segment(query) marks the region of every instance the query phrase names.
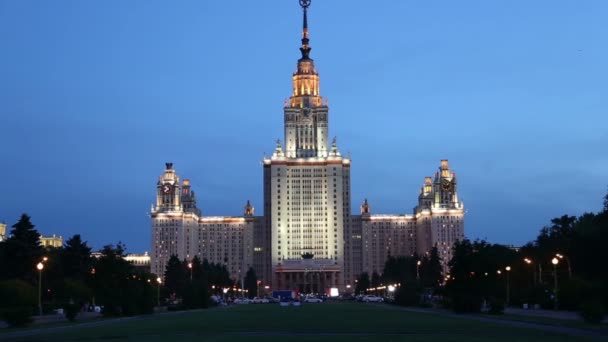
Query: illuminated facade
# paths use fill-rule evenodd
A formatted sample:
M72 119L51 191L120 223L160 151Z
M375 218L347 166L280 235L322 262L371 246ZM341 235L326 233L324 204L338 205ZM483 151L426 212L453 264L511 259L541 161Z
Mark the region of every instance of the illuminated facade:
M351 159L340 154L336 139L329 139L329 109L326 101L320 94L320 78L310 53L307 11L310 0L300 0L303 10L303 28L300 51L301 57L292 76L292 94L283 107L284 141L277 140L273 154L263 157L264 216L254 216L254 208L248 201L241 217L204 217L196 205L196 199L188 180L180 181L170 162L157 182L157 203L151 209L152 227L152 272L161 275L170 256L174 254L181 259L190 259L195 256L216 263L226 264L235 280L241 279L248 268L252 266L263 283L271 285L273 289L295 289L305 292L324 292L333 286L341 289L354 288L354 280L363 272L381 272L388 255L399 256L422 255L437 245L445 263L451 256L451 245L464 236L463 205L458 197L456 175L450 170L447 160L443 160L434 179L427 177L420 192L418 203L412 214L390 215L373 215L366 199L362 206L360 215L351 215L351 186L350 179Z
M6 224L2 222L0 222L0 242L4 241L6 238Z
M150 271L150 262L151 260L149 255L148 252L144 252L144 254L138 254L130 253L125 256L124 259L125 260L134 265L135 267L149 271Z
M418 204L414 209L413 214L387 215L378 214L373 216L369 203L366 199L361 207L361 215L353 222L353 231L362 233L352 235L351 240L362 240L361 256L362 260L362 271L371 274L375 271L381 274L386 260L389 255L396 256L410 256L417 255L422 256L436 245L444 266L447 270L447 262L453 257L451 248L456 241L464 238L464 204L459 200L456 174L450 170L447 160L442 160L439 169L434 178L426 177L419 195ZM361 272L356 270L355 275Z
M44 247L62 248L63 244L63 239L61 236L57 236L54 234L51 236L40 236L40 245Z
M197 208L195 192L191 190L189 179L180 180L175 171L172 163L166 163L166 168L157 183L157 195L156 204L151 207L152 233L151 272L160 275L164 274L165 267L171 255L176 255L182 260L188 260L198 256L200 260L206 259L211 263L225 264L233 279L239 279L244 276L248 268L253 266L253 233L256 219L253 215L254 209L248 201L244 209L244 216L240 217L218 216L202 216L201 211Z
M263 159L265 215L269 216L271 244L272 283L281 288L297 288L303 291L322 292L324 288L341 286L344 282L344 229L350 218L350 159L342 156L338 149L335 137L331 145L328 139L329 131L328 119L329 109L326 102L320 95L319 75L310 54L307 12L308 2L303 2L304 11L301 54L292 78L293 87L291 96L284 104L284 145L278 140L272 157Z

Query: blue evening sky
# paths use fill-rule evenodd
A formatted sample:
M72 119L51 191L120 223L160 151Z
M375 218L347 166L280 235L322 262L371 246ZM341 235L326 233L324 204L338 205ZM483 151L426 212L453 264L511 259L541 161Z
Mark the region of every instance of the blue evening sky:
M272 152L276 138L283 138L282 105L291 92L291 76L300 54L301 11L296 0L223 1L158 1L154 0L54 1L0 0L0 179L0 220L13 225L23 211L29 213L41 233L68 236L79 232L95 248L122 240L132 253L150 250L150 224L147 214L154 199L156 182L167 161L173 161L180 177L191 179L204 215L239 215L249 198L262 214L262 156ZM460 195L467 209L465 233L469 238L486 238L493 242L519 245L534 238L553 217L599 210L608 185L608 43L608 1L513 0L443 1L363 1L313 0L309 15L312 53L321 77L321 91L330 104L330 134L337 137L341 151L352 155L352 191L353 213L367 197L374 213L411 213L424 177L433 175L443 157L449 159L460 180Z

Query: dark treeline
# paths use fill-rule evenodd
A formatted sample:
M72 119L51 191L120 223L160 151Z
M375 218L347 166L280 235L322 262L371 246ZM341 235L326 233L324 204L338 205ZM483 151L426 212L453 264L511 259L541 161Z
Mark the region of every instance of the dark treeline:
M107 245L103 247L98 258L92 257L90 248L80 235L75 235L68 239L62 248L42 247L39 240L40 235L27 214L23 214L18 222L14 224L7 238L0 245L0 316L11 325L22 325L30 322L32 314L47 314L62 308L69 319L74 320L78 313L95 306L103 306L103 315L110 316L152 313L156 300L155 276L138 269L124 259L126 247L120 242L115 245Z
M14 326L28 324L32 319L32 315L42 313L47 314L61 308L70 320L75 319L78 313L97 306L102 308L103 316L123 316L152 313L158 304L166 304L169 299L178 299L184 308L204 307L208 306L212 286L218 289L235 285L224 265L210 264L205 260L193 259L190 265L172 256L165 275L155 275L136 267L124 259L126 255L126 246L119 242L115 245L106 245L101 249L99 258L93 257L89 245L77 234L68 239L62 248L43 248L40 244L40 235L27 214L23 214L20 219L12 228L6 239L0 243L0 318Z
M525 306L536 306L547 309L580 310L587 321L597 321L608 307L608 269L605 265L608 254L608 195L605 196L603 210L599 213L586 213L578 217L565 215L551 220L551 225L542 228L537 238L519 249L515 249L482 241L474 241L464 240L455 245L446 287L449 303L456 311L467 312L480 311L484 303L497 307L498 312L503 305Z
M443 275L436 250L424 257L388 257L382 275L374 273L371 277L364 272L357 281L356 293L379 292L367 290L398 282L401 286L395 290L395 303L405 305L424 305L426 298L439 298L442 305L458 312L478 312L485 309L492 313L501 313L505 306L552 309L578 310L588 322L598 322L608 307L608 268L604 265L608 257L608 195L605 195L603 211L596 213L586 213L578 217L566 215L552 219L550 225L542 228L536 239L519 248L490 243L483 240L470 241L466 239L455 244L453 257L449 264L449 272Z
M415 305L424 300L424 295L433 293L437 288L438 290L443 280L441 262L437 248L433 247L430 252L423 256L414 255L412 256L389 256L386 260L382 275L373 272L370 279L369 274L364 273L359 276L356 282L355 292L358 294L387 294L389 285L394 287L394 299L397 304L406 305Z

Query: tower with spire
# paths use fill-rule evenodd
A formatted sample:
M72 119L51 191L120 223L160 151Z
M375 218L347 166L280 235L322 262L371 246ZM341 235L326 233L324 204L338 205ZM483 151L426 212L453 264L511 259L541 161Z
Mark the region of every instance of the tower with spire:
M303 21L301 45L300 49L301 55L297 62L296 70L292 76L292 95L285 103L284 114L285 153L288 158L328 157L328 109L327 102L320 95L319 75L316 69L314 61L310 56L311 51L308 26L308 9L311 1L300 1L303 11Z
M340 153L337 138L329 139L329 106L320 91L320 77L311 54L309 23L310 0L299 0L302 11L302 31L296 70L291 74L292 90L283 107L284 135L271 145L272 154L263 156L263 216L256 216L253 202L247 201L239 216L203 216L189 179L181 180L170 162L156 184L156 201L150 212L152 223L152 272L162 276L171 254L189 261L194 257L227 266L233 279L240 281L249 268L253 267L263 284L275 290L298 290L303 293L325 293L331 288L352 292L357 277L364 273L382 272L388 256L422 256L436 246L445 268L451 257L453 243L464 238L464 206L460 197L456 173L451 170L447 160L442 160L434 177L426 177L418 197L418 204L411 213L389 214L376 214L381 201L364 199L358 215L351 215L350 154Z
M295 71L292 76L292 92L284 107L284 145L278 140L273 154L263 160L264 172L264 209L271 238L271 258L273 284L275 288L294 288L303 291L321 292L330 287L344 288L345 267L344 248L344 234L348 231L350 216L350 159L341 156L336 141L328 141L329 133L327 101L320 96L319 75L311 55L308 19L310 0L301 0L303 20L300 54Z

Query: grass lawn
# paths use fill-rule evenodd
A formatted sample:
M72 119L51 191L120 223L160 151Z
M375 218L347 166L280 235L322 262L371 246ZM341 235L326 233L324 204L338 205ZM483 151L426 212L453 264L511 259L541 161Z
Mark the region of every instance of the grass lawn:
M430 314L416 313L393 309L384 305L370 305L359 303L325 303L321 304L309 304L302 307L281 307L277 304L259 305L246 305L172 314L157 315L117 322L102 322L94 326L74 327L56 332L48 332L38 335L19 338L11 338L12 341L117 341L121 340L142 341L219 341L241 340L256 341L315 340L341 341L364 340L373 341L377 340L388 341L396 340L421 341L569 341L577 340L586 341L594 340L590 338L575 338L564 335L536 330L513 327L505 324L481 322L459 317L443 317Z

